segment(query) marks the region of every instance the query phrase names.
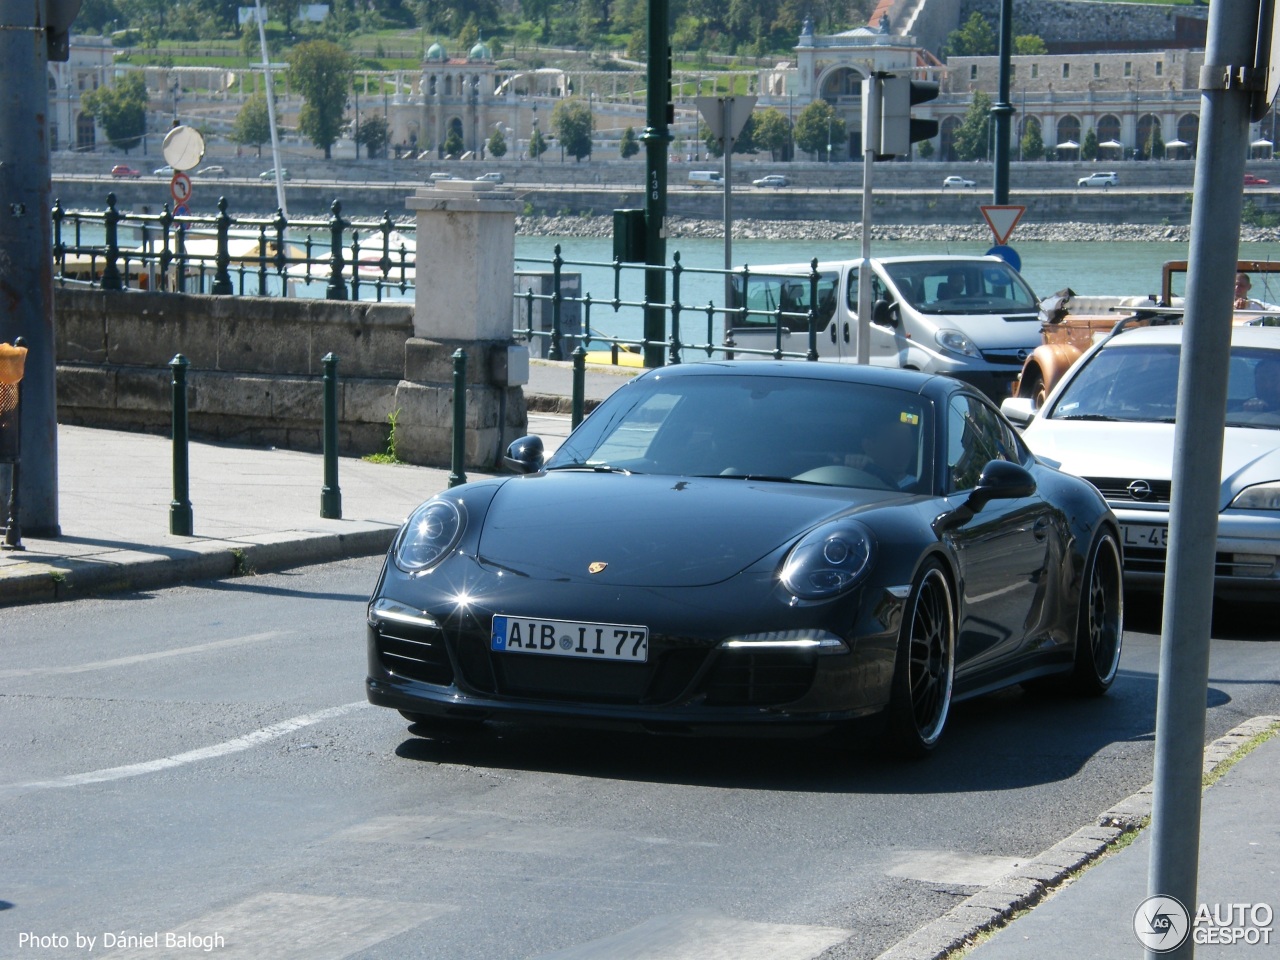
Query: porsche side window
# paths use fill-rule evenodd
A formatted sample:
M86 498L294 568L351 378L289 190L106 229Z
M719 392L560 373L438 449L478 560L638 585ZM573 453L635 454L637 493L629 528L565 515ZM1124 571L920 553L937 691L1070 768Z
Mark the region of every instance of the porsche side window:
M983 467L993 459L1020 459L1008 455L1003 448L1001 434L1003 425L990 409L979 401L964 397L953 397L948 413L948 492L967 490L976 486Z

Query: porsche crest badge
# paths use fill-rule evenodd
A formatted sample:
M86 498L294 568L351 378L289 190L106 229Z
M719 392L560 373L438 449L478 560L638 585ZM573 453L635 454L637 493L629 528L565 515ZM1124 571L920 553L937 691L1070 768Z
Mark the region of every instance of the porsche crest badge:
M603 571L607 568L608 564L607 562L596 561L589 564L588 569L589 573L594 575Z

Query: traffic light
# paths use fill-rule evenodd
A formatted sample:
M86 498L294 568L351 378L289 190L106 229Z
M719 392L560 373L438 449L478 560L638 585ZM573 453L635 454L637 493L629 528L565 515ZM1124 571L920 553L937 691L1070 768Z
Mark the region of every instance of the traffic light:
M911 107L935 99L939 94L939 83L932 81L920 81L901 76L885 75L879 78L881 98L879 141L876 150L877 156L889 157L910 154L910 143L933 138L938 134L938 121L911 118Z

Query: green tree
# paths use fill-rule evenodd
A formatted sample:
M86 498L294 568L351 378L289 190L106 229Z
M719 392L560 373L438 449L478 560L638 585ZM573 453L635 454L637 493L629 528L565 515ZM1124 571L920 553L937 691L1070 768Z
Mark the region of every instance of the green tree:
M968 161L987 158L988 153L988 131L989 119L992 103L990 97L984 92L979 90L974 93L970 107L955 134L952 142L957 160Z
M229 138L237 144L255 147L260 157L262 144L271 140L270 119L265 91L259 91L246 100L236 117Z
M916 155L918 158L927 160L933 157L935 150L932 140L922 140L915 147Z
M1081 148L1081 159L1091 161L1096 160L1098 156L1099 143L1095 128L1090 128L1085 135Z
M331 41L315 40L296 45L287 55L290 83L305 99L298 120L299 130L323 151L326 159L331 159L331 149L341 133L348 94L353 82L354 74L351 58L341 47Z
M640 146L633 127L628 126L624 131L620 141L619 151L622 158L627 159L637 154L640 150Z
M754 141L757 148L769 150L773 160L788 159L787 154L791 141L792 132L790 123L782 112L776 108L771 107L757 113L755 117Z
M487 143L487 151L490 156L497 158L503 157L506 153L508 148L501 125L495 125L494 130Z
M139 145L146 130L146 108L148 100L144 77L141 71L132 71L117 79L113 86L102 86L84 95L83 104L85 111L93 116L102 127L111 145L127 152Z
M978 12L974 11L962 26L949 34L943 48L944 58L964 56L989 56L997 53L998 43L996 32L991 23Z
M1020 143L1021 159L1030 161L1042 159L1045 154L1045 148L1039 123L1032 121L1027 124Z
M1013 37L1014 49L1014 55L1046 55L1048 50L1044 41L1039 35L1029 34Z
M528 151L530 159L536 159L546 152L547 146L546 141L539 127L534 127L530 140Z
M593 116L587 103L578 97L559 100L553 110L551 120L552 129L566 152L578 161L591 155L592 147Z
M443 146L444 155L451 158L456 158L460 156L464 149L465 145L460 130L455 126L451 126L446 137Z
M1145 154L1148 159L1164 159L1166 152L1166 146L1162 136L1161 130L1158 124L1153 124L1145 145Z
M354 137L356 144L365 146L367 158L372 159L384 153L390 138L389 126L386 118L381 114L377 112L363 116L355 132Z
M797 117L795 125L795 144L800 149L824 159L828 144L842 143L845 138L845 125L843 120L835 115L835 111L826 101L816 100L804 108Z

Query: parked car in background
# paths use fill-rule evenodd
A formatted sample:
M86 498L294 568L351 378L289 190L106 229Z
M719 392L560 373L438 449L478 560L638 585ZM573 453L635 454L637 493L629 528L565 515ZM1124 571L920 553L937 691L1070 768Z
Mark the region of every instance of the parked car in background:
M496 722L593 724L705 734L838 731L901 755L927 754L941 739L953 702L1031 679L1057 677L1083 695L1103 694L1116 676L1122 641L1121 561L1116 521L1093 486L1034 457L992 403L955 378L856 365L770 361L681 363L649 372L620 387L545 460L540 438L524 437L510 445L503 463L521 476L485 477L440 493L416 509L395 537L367 608L367 698L399 712L425 737ZM887 718L883 728L850 725L874 714Z
M959 188L971 188L975 186L975 181L956 175L945 177L942 183L942 189Z
M1269 185L1269 180L1257 176L1251 173L1245 172L1243 180L1243 184L1247 186L1252 185Z
M505 180L504 174L497 171L490 171L476 177L476 181L503 184Z
M1078 179L1077 184L1078 187L1097 186L1108 188L1119 184L1118 175L1114 172L1098 172Z
M259 174L259 179L265 181L274 181L276 178L276 170L274 168L264 171ZM286 168L280 168L280 179L287 181L291 179L289 172Z
M776 175L767 175L763 177L752 181L753 185L758 188L780 188L789 186L790 182L786 176L774 174Z
M1175 442L1178 373L1185 325L1171 324L1125 329L1094 346L1067 373L1036 413L1029 398L1007 398L1001 408L1015 424L1024 424L1023 438L1036 454L1089 481L1101 491L1120 522L1126 584L1141 589L1162 589L1165 578ZM1221 596L1278 602L1280 595L1280 328L1232 326L1216 549L1215 592Z
M170 165L166 165L153 170L153 175L169 178L172 178L175 172L174 168Z
M433 172L427 178L428 182L435 182L452 180L457 179L453 174L445 172Z
M111 176L117 178L139 178L143 175L141 171L124 164L118 164L113 166L110 172Z
M695 170L688 173L688 180L689 184L695 187L712 186L720 186L723 182L723 178L720 171Z
M196 172L196 176L215 177L223 177L227 175L226 169L220 165L211 165L200 168Z

